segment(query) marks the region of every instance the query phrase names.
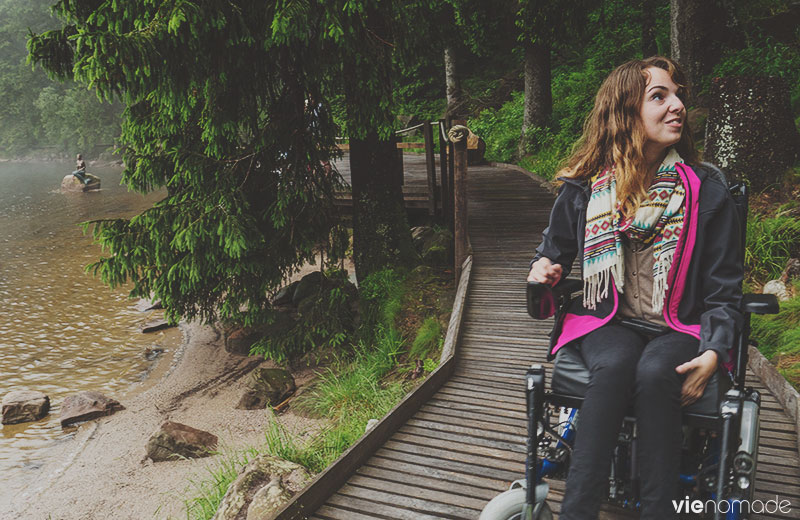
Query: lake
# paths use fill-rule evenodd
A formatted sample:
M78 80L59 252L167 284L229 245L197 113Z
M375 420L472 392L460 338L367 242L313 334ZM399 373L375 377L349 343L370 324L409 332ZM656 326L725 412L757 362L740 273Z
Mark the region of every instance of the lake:
M90 167L86 170L102 179L102 189L96 192L62 194L59 189L64 174L71 172L73 163L0 163L0 385L0 398L9 391L27 389L41 391L50 396L51 410L47 417L37 422L3 426L0 436L0 500L20 491L43 463L45 450L72 437L74 429L62 430L58 418L61 403L66 396L84 390L97 391L119 400L146 376L153 363L145 354L152 346L172 350L180 343L181 333L176 329L144 335L138 330L148 315L136 309L136 301L129 300L125 289L112 290L83 269L101 254L101 248L82 232L79 223L94 219L132 216L149 207L162 196L164 192L141 195L119 185L122 171L119 166Z

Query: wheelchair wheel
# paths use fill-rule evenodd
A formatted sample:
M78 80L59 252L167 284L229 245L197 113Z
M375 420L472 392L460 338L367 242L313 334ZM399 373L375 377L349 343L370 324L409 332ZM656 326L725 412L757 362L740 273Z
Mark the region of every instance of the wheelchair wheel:
M515 488L504 492L497 496L488 503L481 513L479 520L523 520L522 509L525 504L526 490L523 488ZM536 520L553 520L553 514L546 501L542 507Z

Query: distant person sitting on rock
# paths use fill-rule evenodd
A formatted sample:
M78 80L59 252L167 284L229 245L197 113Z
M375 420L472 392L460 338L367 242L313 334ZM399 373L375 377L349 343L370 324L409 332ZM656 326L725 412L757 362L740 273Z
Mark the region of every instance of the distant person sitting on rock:
M77 169L71 173L72 175L79 179L85 185L89 183L89 179L86 175L86 164L83 159L81 154L77 155L76 165Z

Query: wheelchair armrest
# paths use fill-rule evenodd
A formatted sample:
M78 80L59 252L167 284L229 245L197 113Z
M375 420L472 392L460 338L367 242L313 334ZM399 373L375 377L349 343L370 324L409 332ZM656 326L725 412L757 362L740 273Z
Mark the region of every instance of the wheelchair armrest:
M536 282L527 282L527 310L529 315L533 318L539 320L546 319L554 315L562 298L568 297L573 293L583 288L583 281L575 279L563 279L554 287Z
M772 294L744 294L742 301L741 310L746 313L761 314L777 314L779 311L779 304L776 296Z

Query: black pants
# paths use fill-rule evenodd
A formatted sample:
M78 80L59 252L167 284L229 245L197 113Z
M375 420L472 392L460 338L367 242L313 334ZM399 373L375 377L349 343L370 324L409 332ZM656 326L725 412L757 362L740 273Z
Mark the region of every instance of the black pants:
M579 413L575 448L566 484L566 490L560 520L588 520L597 518L599 505L606 491L612 455L624 416L631 403L637 417L638 439L638 459L640 463L642 519L674 519L676 515L672 503L678 486L681 445L681 414L680 395L684 377L675 372L675 367L697 356L699 344L698 340L686 334L671 332L651 339L617 324L609 324L583 337L579 348L591 374L584 401Z

